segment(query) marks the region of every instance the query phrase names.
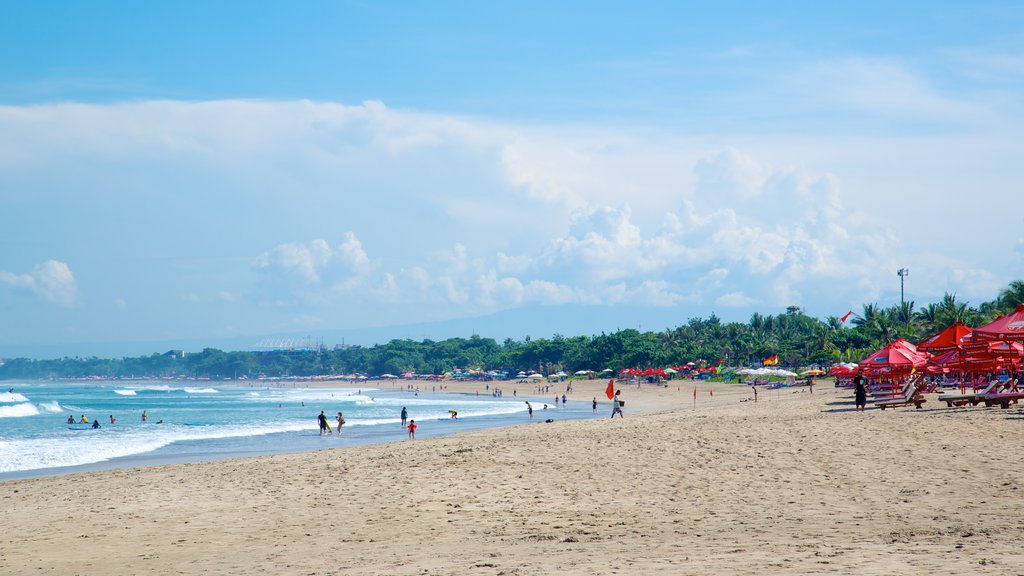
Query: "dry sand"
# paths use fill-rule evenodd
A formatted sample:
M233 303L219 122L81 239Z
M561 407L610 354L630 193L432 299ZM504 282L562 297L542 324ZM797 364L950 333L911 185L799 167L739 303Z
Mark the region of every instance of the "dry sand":
M813 393L783 389L749 402L750 388L725 385L698 384L699 396L694 409L691 381L665 388L623 388L627 418L541 423L450 437L270 457L97 472L0 483L0 574L517 574L1024 574L1024 413L1020 409L944 408L932 396L923 410L853 412L851 393L820 383ZM604 380L576 387L574 399L603 399ZM469 384L450 387L451 391L476 389Z

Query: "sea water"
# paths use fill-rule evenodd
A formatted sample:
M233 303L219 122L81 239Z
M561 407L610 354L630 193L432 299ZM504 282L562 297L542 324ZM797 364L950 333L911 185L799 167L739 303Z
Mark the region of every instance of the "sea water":
M312 388L297 384L183 382L119 381L60 382L6 382L0 383L0 480L77 471L323 449L406 439L407 431L401 426L400 415L403 406L419 426L416 437L426 437L506 425L593 416L589 401L571 401L564 407L556 407L552 397L494 397L482 390L480 395L437 393L389 388ZM317 417L322 410L333 429L340 410L346 421L341 435L320 436ZM534 419L528 418L526 400L534 406ZM451 419L449 410L458 410L458 420ZM90 427L94 420L102 425L98 430ZM78 423L84 415L90 424ZM514 388L497 382L501 388ZM66 422L70 415L76 424Z

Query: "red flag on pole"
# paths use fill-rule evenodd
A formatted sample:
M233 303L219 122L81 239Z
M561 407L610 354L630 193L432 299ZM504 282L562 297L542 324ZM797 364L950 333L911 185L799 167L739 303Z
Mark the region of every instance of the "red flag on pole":
M697 394L697 390L695 386L694 390L693 395L694 400L696 400Z
M845 323L847 320L852 314L852 310L845 315L841 318L841 323Z
M610 400L614 398L614 380L609 380L609 382L606 388L606 395L608 398Z

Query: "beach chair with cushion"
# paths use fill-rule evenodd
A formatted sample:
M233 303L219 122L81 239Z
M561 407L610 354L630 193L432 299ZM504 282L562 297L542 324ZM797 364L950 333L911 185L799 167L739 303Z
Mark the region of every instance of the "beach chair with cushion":
M875 401L875 405L883 410L887 408L895 408L912 404L919 410L926 401L926 399L922 393L923 383L920 379L909 381L903 396L892 399Z
M986 395L997 392L999 388L1004 384L998 380L994 380L982 390L978 392L959 394L945 394L938 397L939 401L946 402L948 407L959 406L964 406L969 403L973 406L978 404L985 400Z

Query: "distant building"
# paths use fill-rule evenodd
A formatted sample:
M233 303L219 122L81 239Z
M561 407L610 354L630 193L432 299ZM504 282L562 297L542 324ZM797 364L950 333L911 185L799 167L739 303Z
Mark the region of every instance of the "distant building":
M163 355L176 359L180 359L185 358L186 352L182 350L170 350Z

